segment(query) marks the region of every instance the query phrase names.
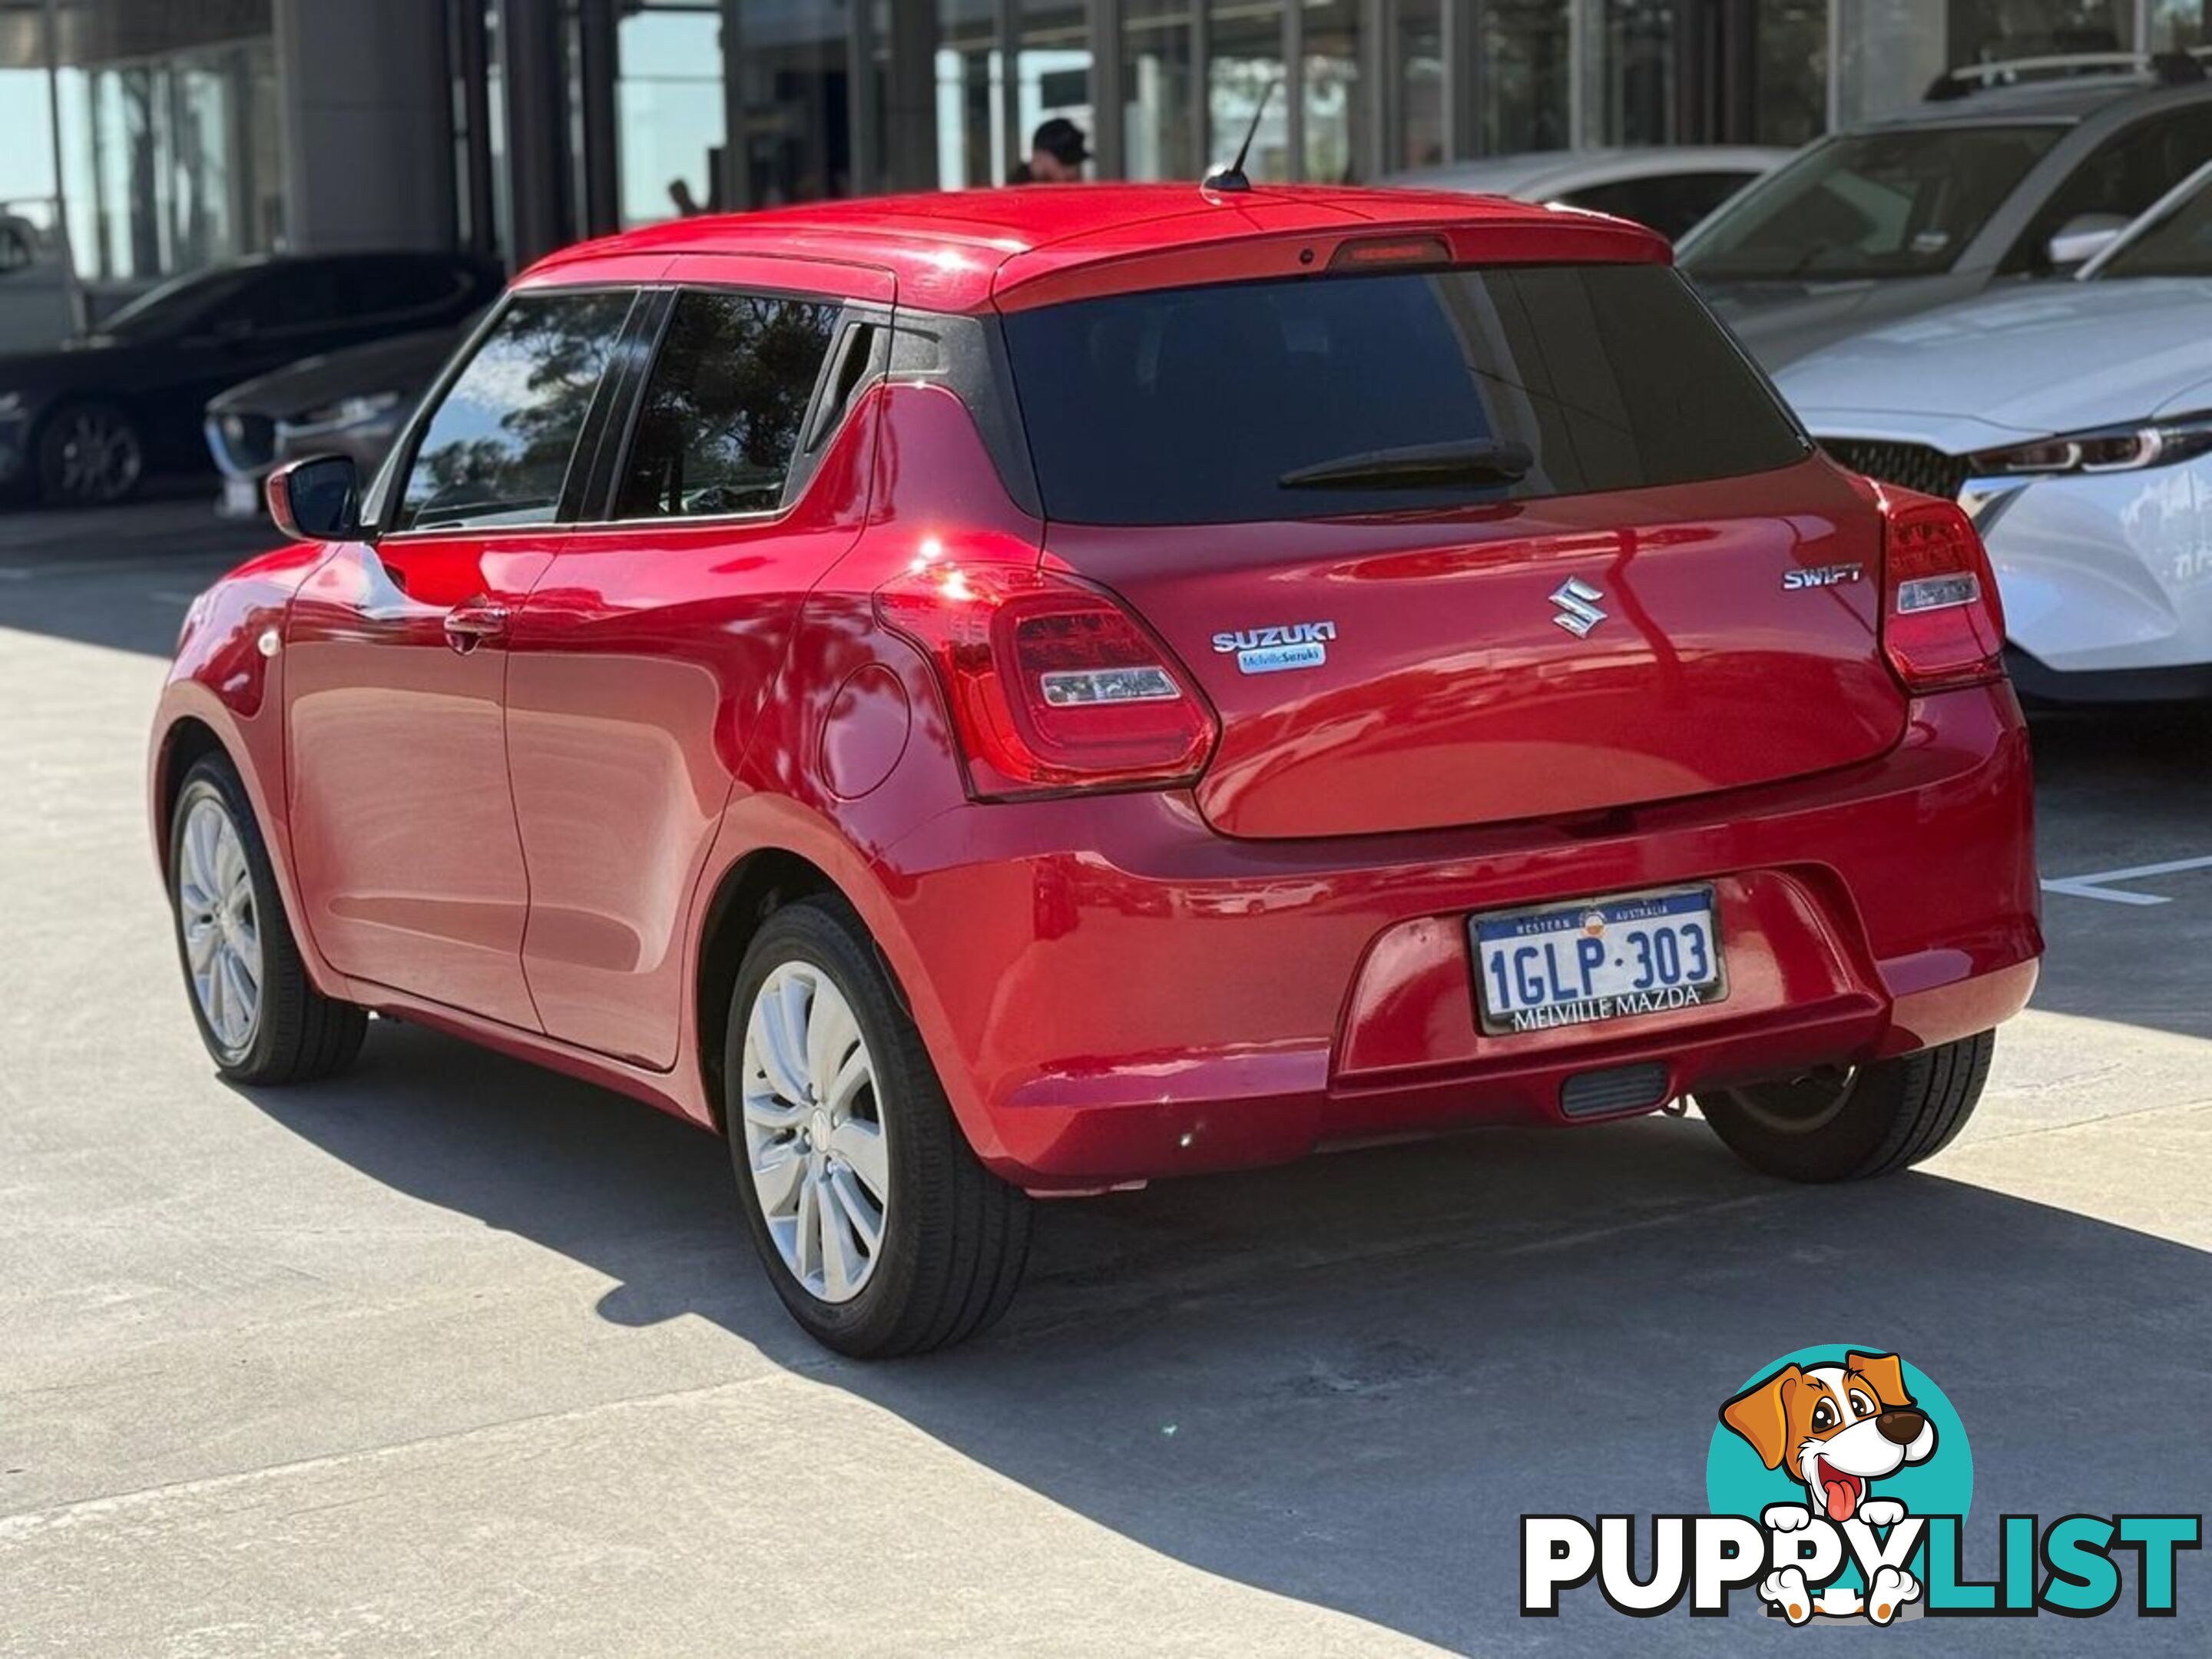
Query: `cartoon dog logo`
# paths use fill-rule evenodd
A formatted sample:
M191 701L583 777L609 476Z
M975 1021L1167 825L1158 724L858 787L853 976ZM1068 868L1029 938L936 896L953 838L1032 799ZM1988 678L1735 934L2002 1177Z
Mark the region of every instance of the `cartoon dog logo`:
M1846 1352L1842 1364L1787 1365L1726 1402L1720 1413L1723 1423L1750 1444L1770 1470L1783 1469L1805 1487L1809 1503L1771 1504L1760 1517L1771 1532L1802 1531L1818 1516L1838 1526L1893 1527L1906 1516L1902 1503L1871 1496L1872 1483L1933 1455L1936 1431L1908 1393L1897 1356ZM1831 1617L1865 1616L1880 1626L1887 1624L1901 1607L1921 1597L1923 1589L1915 1577L1898 1567L1880 1567L1864 1590L1835 1584L1814 1595L1800 1568L1788 1565L1768 1575L1759 1586L1761 1598L1796 1626L1817 1613Z

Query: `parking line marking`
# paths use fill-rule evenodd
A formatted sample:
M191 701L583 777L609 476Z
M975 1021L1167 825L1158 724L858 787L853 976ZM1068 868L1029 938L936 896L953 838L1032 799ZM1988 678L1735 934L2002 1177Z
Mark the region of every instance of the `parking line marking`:
M2199 857L2041 881L2043 891L2137 906L2159 905L2172 902L2168 896L2124 890L2110 884L2204 869L2212 869L2212 857Z

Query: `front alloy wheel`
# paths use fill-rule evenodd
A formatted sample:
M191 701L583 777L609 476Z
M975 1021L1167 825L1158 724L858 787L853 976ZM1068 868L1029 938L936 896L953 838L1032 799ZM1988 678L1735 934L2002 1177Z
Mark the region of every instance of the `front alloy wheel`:
M296 1083L333 1074L350 1064L362 1046L368 1017L361 1007L322 994L307 976L244 784L228 757L210 753L191 765L180 782L171 817L167 864L178 946L198 1032L222 1075L236 1082L257 1085Z
M224 802L210 791L192 800L180 826L176 900L190 985L220 1056L234 1063L249 1050L260 1024L263 957L252 877L240 833Z

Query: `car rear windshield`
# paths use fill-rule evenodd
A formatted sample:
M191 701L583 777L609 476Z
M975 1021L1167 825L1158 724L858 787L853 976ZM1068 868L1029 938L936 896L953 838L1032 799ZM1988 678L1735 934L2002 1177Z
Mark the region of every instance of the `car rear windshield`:
M1807 446L1770 389L1673 271L1655 264L1505 267L1321 277L1135 293L1012 313L1005 323L1008 350L1046 514L1071 522L1121 525L1255 521L1442 507L1677 483L1771 470L1803 457Z
M1814 147L1725 204L1682 246L1680 267L1698 282L1861 280L1936 274L1948 270L2032 168L2066 131L2061 125L1917 127L1848 135Z

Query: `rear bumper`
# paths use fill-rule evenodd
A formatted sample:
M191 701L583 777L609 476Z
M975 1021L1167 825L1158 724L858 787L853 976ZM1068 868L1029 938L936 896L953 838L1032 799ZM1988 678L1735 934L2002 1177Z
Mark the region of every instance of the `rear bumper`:
M2026 736L2010 690L1999 685L1921 700L1902 745L1880 760L1815 778L1609 816L1599 830L1540 823L1316 842L1236 842L1212 833L1185 796L1146 795L954 810L889 848L878 867L927 982L908 987L915 1012L971 1142L994 1170L1033 1189L1063 1190L1288 1159L1318 1147L1495 1122L1555 1122L1632 1115L1681 1093L1916 1050L1991 1027L2025 1006L2040 951ZM1469 913L1702 880L1716 886L1731 987L1725 1001L1588 1026L1492 1036L1479 1030L1464 921ZM1566 1091L1586 1073L1640 1070Z

